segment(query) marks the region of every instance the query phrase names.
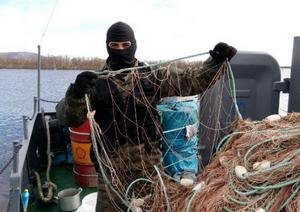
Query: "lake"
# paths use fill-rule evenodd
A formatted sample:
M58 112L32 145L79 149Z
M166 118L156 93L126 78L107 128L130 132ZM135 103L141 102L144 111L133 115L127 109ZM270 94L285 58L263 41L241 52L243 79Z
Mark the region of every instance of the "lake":
M31 117L33 112L33 100L34 96L37 96L37 70L0 70L0 144L0 168L2 167L10 154L10 150L12 146L13 141L21 139L23 134L22 117L24 115ZM41 98L56 101L63 97L70 82L74 81L77 75L81 71L49 70L43 70L41 73ZM47 111L54 111L55 104L41 102L41 106Z

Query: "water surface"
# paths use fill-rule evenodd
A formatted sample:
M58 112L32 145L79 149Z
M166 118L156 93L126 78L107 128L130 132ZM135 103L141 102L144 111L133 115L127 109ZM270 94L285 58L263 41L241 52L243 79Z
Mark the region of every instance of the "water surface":
M37 70L4 70L0 70L0 148L0 167L2 167L5 157L10 154L9 148L10 149L13 141L21 139L23 134L22 123L22 115L32 116L33 110L33 100L34 96L37 96ZM43 70L41 73L41 98L56 101L63 97L70 82L74 81L76 76L80 71L49 70ZM54 111L55 104L45 103L41 102L41 106L47 111Z

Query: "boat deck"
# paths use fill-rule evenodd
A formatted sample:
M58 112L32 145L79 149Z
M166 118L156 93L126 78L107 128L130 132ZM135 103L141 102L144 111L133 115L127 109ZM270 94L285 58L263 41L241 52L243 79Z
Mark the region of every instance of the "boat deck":
M75 183L75 178L72 169L72 165L65 165L63 166L55 166L51 168L50 176L52 181L57 185L58 191L60 191L67 188L76 188L80 187ZM35 186L33 193L34 191L34 193L30 195L30 198L28 207L27 212L56 212L60 211L58 204L54 202L46 206L39 203L39 201L34 197L37 197L37 191ZM97 188L83 188L83 190L80 195L81 199L88 194L97 191Z

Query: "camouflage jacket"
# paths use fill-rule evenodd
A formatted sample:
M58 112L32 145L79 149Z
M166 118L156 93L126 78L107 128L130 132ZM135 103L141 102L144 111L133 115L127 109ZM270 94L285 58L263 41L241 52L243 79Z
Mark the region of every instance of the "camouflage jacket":
M159 130L159 123L155 122L158 119L155 106L161 98L173 96L187 96L200 94L207 89L215 76L221 65L216 63L210 56L201 67L197 66L180 69L172 65L155 69L144 68L123 72L106 72L102 69L99 73L99 78L96 83L94 90L90 95L92 106L96 111L95 119L99 124L106 137L111 142L108 142L111 147L129 142L134 143L141 143L152 140L156 138ZM72 91L69 87L64 98L56 105L57 117L64 125L74 127L78 126L86 120L86 104L84 98L79 99L74 97ZM143 66L143 63L137 62L135 67Z

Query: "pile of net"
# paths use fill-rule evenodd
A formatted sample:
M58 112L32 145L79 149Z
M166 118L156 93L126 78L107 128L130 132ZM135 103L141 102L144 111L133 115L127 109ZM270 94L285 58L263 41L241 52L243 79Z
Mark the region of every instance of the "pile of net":
M210 163L198 178L195 186L190 188L183 187L178 183L163 175L159 176L156 182L151 198L146 202L147 208L153 211L266 211L300 211L300 113L292 113L280 119L271 121L267 119L257 122L246 120L239 121L234 132L226 137L221 141L219 150Z
M116 209L123 211L121 207L125 205L127 209L134 212L147 211L264 211L282 210L291 211L300 211L300 114L294 113L275 121L265 120L257 122L242 119L236 102L234 78L229 64L223 64L212 78L211 76L206 79L202 75L209 72L199 70L192 73L197 73L201 90L199 98L200 104L200 127L198 153L202 157L199 163L199 167L210 162L197 178L195 185L191 187L185 187L168 175L157 146L152 146L151 151L147 151L146 144L152 141L141 143L142 139L137 139L138 146L131 140L120 148L111 150L106 146L114 139L106 139L105 133L106 129L99 126L96 121L90 118L94 151L99 147L99 154L96 154L100 172L101 185L106 188L99 192L108 194L109 199ZM178 71L175 64L166 68L167 72L161 77L156 77L165 69L155 69L149 72L138 74L134 71L124 77L127 81L119 80L117 71L106 77L108 87L115 85L126 93L132 103L134 117L129 116L121 110L115 95L109 90L112 101L113 117L111 124L121 137L127 137L128 130L123 133L116 123L120 123L124 119L134 126L133 130L144 129L146 125L139 122L136 111L142 108L147 109L140 119L145 120L151 120L156 123L153 113L154 108L153 103L148 100L141 86L143 80L149 80L153 74L155 83L159 92L163 86L165 93L160 93L160 97L195 95L191 91L195 83L195 77L190 76L183 79L181 73L191 73L193 68L185 68L186 72ZM140 94L138 99L134 91L139 88ZM215 146L218 151L211 160L211 155L215 150ZM186 160L179 154L179 160ZM91 111L87 98L87 108ZM161 131L159 138L164 138ZM116 112L121 114L115 118ZM173 75L171 70L175 71Z

